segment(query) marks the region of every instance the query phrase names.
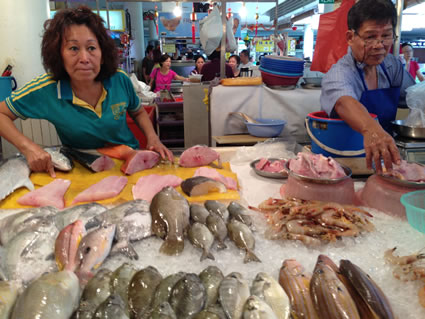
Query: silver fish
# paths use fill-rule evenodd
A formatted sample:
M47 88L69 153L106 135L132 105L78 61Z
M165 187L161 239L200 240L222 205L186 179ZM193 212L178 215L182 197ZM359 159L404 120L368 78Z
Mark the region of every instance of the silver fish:
M141 270L136 273L131 280L128 289L128 300L129 308L134 318L148 318L153 309L152 308L152 302L154 299L154 295L156 290L162 279L161 275L155 267L149 266Z
M100 269L97 273L87 284L84 288L80 302L79 307L76 313L76 319L91 319L97 307L108 298L111 294L110 280L113 273L108 269Z
M7 197L10 194L14 192L17 188L25 187L31 191L34 190L34 186L29 177L31 173L30 169L24 157L22 156L16 156L4 160L0 162L0 201Z
M231 201L227 208L229 212L230 216L231 219L235 219L247 225L253 231L255 231L255 227L252 220L251 216L247 209L236 201Z
M128 312L122 299L119 295L111 295L101 304L97 308L92 318L95 319L129 319L130 317Z
M161 281L156 290L155 293L153 302L152 307L155 308L157 307L164 302L168 302L172 290L175 284L182 278L187 274L184 272L177 272L179 273L172 274L166 277Z
M205 288L202 283L200 279L197 275L192 273L193 274L187 274L181 279L177 282L173 288L169 301L171 306L175 312L176 316L179 318L189 318L202 310L205 304L206 300L206 293Z
M217 316L219 319L225 319L227 318L223 308L220 303L216 303L216 304L209 305L205 310L209 313L212 313L214 316L212 316L212 319L214 319L217 317L214 317Z
M128 289L130 282L137 270L132 264L124 263L114 271L111 277L110 282L111 290L111 294L119 295L122 299L125 305L125 309L129 308L128 307Z
M219 300L222 307L227 317L231 319L236 318L241 318L243 313L243 308L246 301L249 298L250 294L248 283L244 280L242 275L240 273L234 272L226 276L222 281L219 288Z
M205 310L203 310L195 315L193 318L194 319L221 319L219 318L221 317L214 313L204 309Z
M165 187L153 197L150 207L150 209L152 216L152 232L157 236L161 238L166 238L160 249L161 252L167 255L176 255L182 252L184 248L184 232L189 225L190 209L188 202L185 198L172 187Z
M276 319L278 318L275 314L270 306L263 300L257 296L254 295L249 297L244 306L243 317L243 319Z
M200 278L206 290L207 298L206 305L205 303L205 308L216 303L218 299L218 291L220 284L224 277L223 274L219 268L215 266L208 266L199 274L199 278Z
M290 302L288 297L286 293L277 281L272 277L266 273L260 271L257 275L253 281L251 288L251 294L257 296L266 302L273 310L277 318L282 319L290 319Z
M70 271L65 270L58 272L51 272L44 275L29 285L27 289L19 296L10 319L32 319L36 318L51 319L69 319L78 305L79 297L79 284L78 279L74 273Z
M214 256L210 252L212 245L214 241L214 236L205 225L197 222L193 223L188 232L188 237L190 242L196 247L202 248L203 252L200 258L200 262L207 258L214 260Z
M88 203L74 206L73 206L63 210L57 213L55 217L55 222L59 230L63 228L79 219L85 225L96 216L102 213L108 209L104 206L95 202Z
M50 147L45 147L44 150L48 153L49 153L51 157L52 163L55 169L62 171L67 172L71 171L74 166L71 158L67 156L63 151L62 153L62 147L60 146L54 146Z
M198 204L191 204L190 207L190 216L193 222L199 222L203 224L206 224L206 218L208 217L209 213L207 209L203 206Z
M18 296L18 291L19 287L16 282L14 282L0 281L0 319L8 319L16 300Z
M218 243L217 244L217 249L223 249L227 248L227 247L224 242L224 241L228 234L227 227L224 221L220 215L216 213L211 212L207 218L206 223L206 224L208 228L214 236Z
M226 224L229 218L229 212L225 204L222 203L216 200L208 200L206 201L205 201L204 205L209 212L213 212L219 214L223 219L226 222Z
M150 319L177 319L176 315L175 315L174 311L171 306L168 302L164 301L156 307L154 309L151 315Z
M250 229L244 224L234 219L233 219L227 225L228 229L229 237L236 245L238 248L246 250L246 254L244 260L244 264L252 261L258 262L262 261L254 254L253 250L255 247L255 240L253 235Z

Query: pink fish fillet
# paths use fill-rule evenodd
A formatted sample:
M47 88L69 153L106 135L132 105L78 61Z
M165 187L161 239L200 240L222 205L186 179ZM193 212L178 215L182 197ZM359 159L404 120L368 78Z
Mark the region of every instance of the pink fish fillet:
M56 179L49 184L30 192L24 195L18 199L18 203L22 205L33 206L37 207L44 206L53 206L59 209L63 209L65 206L64 195L71 184L71 180Z
M91 164L91 168L96 172L99 172L108 170L112 169L115 165L115 164L111 158L107 156L104 155L100 157Z
M80 202L88 202L106 199L114 197L118 195L123 189L126 185L128 180L125 176L110 176L103 179L99 182L89 187L77 195L74 199L72 203L73 204Z
M219 160L219 165L221 165L220 159L220 155L215 151L207 146L200 145L196 145L184 151L181 155L179 161L179 165L183 167L197 167L209 164L216 160Z
M121 171L127 175L131 175L139 171L152 168L159 162L160 156L158 153L152 151L142 150L144 151L138 150L140 151L135 151L126 159L124 164L121 167Z
M215 169L207 167L199 167L195 172L193 177L200 176L208 177L214 180L221 182L225 185L227 189L237 190L237 181L232 178L224 176L221 174Z
M183 180L175 175L166 175L150 174L152 175L143 176L138 179L137 183L133 186L132 191L134 199L142 199L151 202L153 197L165 187L167 186L176 187L180 185Z

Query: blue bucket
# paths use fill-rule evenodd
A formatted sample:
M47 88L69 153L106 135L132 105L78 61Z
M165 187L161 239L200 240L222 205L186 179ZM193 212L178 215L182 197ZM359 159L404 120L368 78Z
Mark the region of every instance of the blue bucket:
M3 76L5 77L0 77L0 101L2 101L6 99L7 97L11 95L11 92L17 88L17 86L15 78L11 76ZM13 82L13 86L12 84Z
M317 112L309 113L306 119L306 129L312 141L312 152L318 154L323 154L324 156L341 157L364 157L365 155L363 140L363 136L359 133L353 130L344 120L329 118L326 112L322 111ZM376 119L376 115L372 114L370 115Z

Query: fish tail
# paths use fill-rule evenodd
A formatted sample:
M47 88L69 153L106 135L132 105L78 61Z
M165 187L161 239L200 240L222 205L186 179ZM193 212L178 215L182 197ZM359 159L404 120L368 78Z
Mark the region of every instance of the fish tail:
M184 247L184 243L182 240L174 239L167 238L161 246L160 248L160 252L165 254L168 255L177 255L183 251Z
M244 263L253 262L261 262L261 260L255 255L253 251L249 250L247 250L246 253L244 260Z
M218 241L217 244L217 249L219 250L226 249L227 247L227 245L222 241Z
M215 258L209 251L205 250L203 250L203 252L201 256L200 261L202 261L206 259L207 258L212 259L210 260L215 260Z
M137 260L140 258L139 257L133 246L130 243L126 241L122 241L115 244L111 251L111 253L112 255L118 253L124 254L126 256L130 259L133 260Z

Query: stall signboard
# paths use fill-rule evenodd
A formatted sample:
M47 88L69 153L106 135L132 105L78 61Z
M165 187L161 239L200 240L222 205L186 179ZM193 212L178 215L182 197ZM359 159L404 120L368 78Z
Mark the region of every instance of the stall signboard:
M336 1L333 0L319 0L319 4L332 4Z
M189 12L186 13L184 12L181 17L176 17L173 13L169 12L165 12L163 13L159 13L158 25L159 35L162 37L170 37L174 38L179 37L185 37L192 38L192 23ZM195 37L199 37L199 21L203 19L208 16L208 13L196 13L197 17L197 21L195 21ZM241 37L241 28L239 23L240 19L239 15L234 13L233 16L234 22L237 27L235 37Z
M269 39L259 39L256 43L255 47L255 51L258 52L273 52L274 50L274 41Z
M176 51L176 47L175 43L166 43L162 45L162 51L165 53L175 53Z

